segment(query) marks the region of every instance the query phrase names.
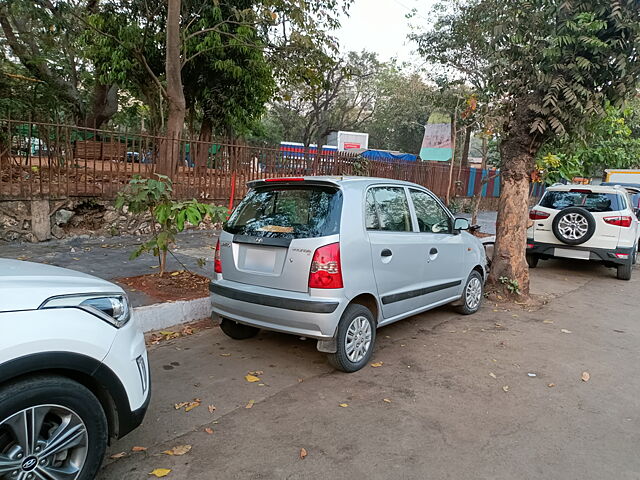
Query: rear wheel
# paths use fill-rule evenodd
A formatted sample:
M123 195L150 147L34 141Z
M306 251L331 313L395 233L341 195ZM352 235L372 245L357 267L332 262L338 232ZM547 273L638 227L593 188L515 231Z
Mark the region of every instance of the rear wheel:
M629 261L622 265L617 265L617 278L621 280L630 280L632 275L633 261L630 255Z
M531 254L526 254L526 260L528 267L533 269L537 267L539 261L539 257L537 255Z
M238 340L242 340L254 337L259 333L260 329L256 327L251 326L242 324L229 319L223 318L220 323L220 328L225 334L231 338Z
M338 326L336 342L337 344L337 352L328 355L329 363L336 369L349 373L357 371L364 367L368 362L372 356L376 334L376 326L375 321L371 312L368 308L358 304L351 304L344 312Z
M64 377L48 376L31 378L8 385L0 391L0 478L14 479L52 479L89 480L94 478L101 464L108 440L108 434L106 416L100 403L93 393L78 383Z

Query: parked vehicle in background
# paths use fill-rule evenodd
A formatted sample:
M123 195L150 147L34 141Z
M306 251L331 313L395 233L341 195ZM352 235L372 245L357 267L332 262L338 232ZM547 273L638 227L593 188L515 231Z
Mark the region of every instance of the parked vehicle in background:
M0 478L29 480L34 479L92 480L95 476L110 438L121 438L140 424L145 414L150 396L148 365L143 334L131 313L126 294L120 287L100 279L77 272L52 266L0 258L0 321L5 327L0 338Z
M632 208L640 210L640 181L637 183L627 183L611 182L607 182L600 184L603 186L614 186L618 185L625 188L629 194L631 198L631 204Z
M249 183L250 191L232 214L220 235L215 254L215 276L210 285L213 314L220 318L222 330L232 338L241 339L255 336L261 328L317 339L319 350L329 354L330 363L339 370L352 373L366 365L373 352L377 328L442 305L458 301L458 310L465 315L475 313L481 305L486 271L486 258L482 244L465 230L470 227L467 219L455 219L435 195L419 185L395 180L357 177L303 177L260 180Z
M640 169L605 169L605 182L609 184L613 183L616 184L631 183L640 184Z
M534 224L528 229L527 252L527 261L530 268L535 268L539 260L555 257L599 261L610 267L617 269L617 278L625 280L630 280L638 249L640 230L638 219L638 209L633 206L631 196L622 186L570 185L555 185L548 188L539 202L530 212L530 218Z

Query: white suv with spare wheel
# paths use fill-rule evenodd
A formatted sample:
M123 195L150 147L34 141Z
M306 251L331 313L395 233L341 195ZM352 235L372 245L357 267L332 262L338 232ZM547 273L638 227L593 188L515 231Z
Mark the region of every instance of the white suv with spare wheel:
M538 204L529 213L532 223L527 233L527 262L530 268L535 268L540 259L547 259L555 257L598 261L609 267L617 268L617 278L625 280L630 280L639 244L640 229L638 220L639 210L632 204L629 193L626 189L620 186L574 185L555 185L548 188Z

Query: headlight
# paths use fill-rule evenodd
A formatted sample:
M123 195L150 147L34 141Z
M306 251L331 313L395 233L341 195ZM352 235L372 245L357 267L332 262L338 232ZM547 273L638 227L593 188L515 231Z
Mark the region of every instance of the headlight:
M108 322L118 328L124 326L129 320L131 316L131 312L127 296L124 294L110 294L84 294L53 297L45 301L40 307L40 309L73 307L82 309Z

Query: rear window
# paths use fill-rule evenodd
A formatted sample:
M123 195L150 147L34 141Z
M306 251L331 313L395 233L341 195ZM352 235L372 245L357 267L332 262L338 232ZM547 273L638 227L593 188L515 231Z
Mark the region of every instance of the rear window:
M600 212L619 211L625 209L622 197L620 195L612 193L592 193L564 191L547 191L541 200L540 206L553 209L561 210L570 207L581 207L591 212Z
M331 235L339 233L340 217L342 205L342 194L339 189L329 186L283 186L261 187L251 190L234 211L223 230L233 234L278 238L311 238Z

